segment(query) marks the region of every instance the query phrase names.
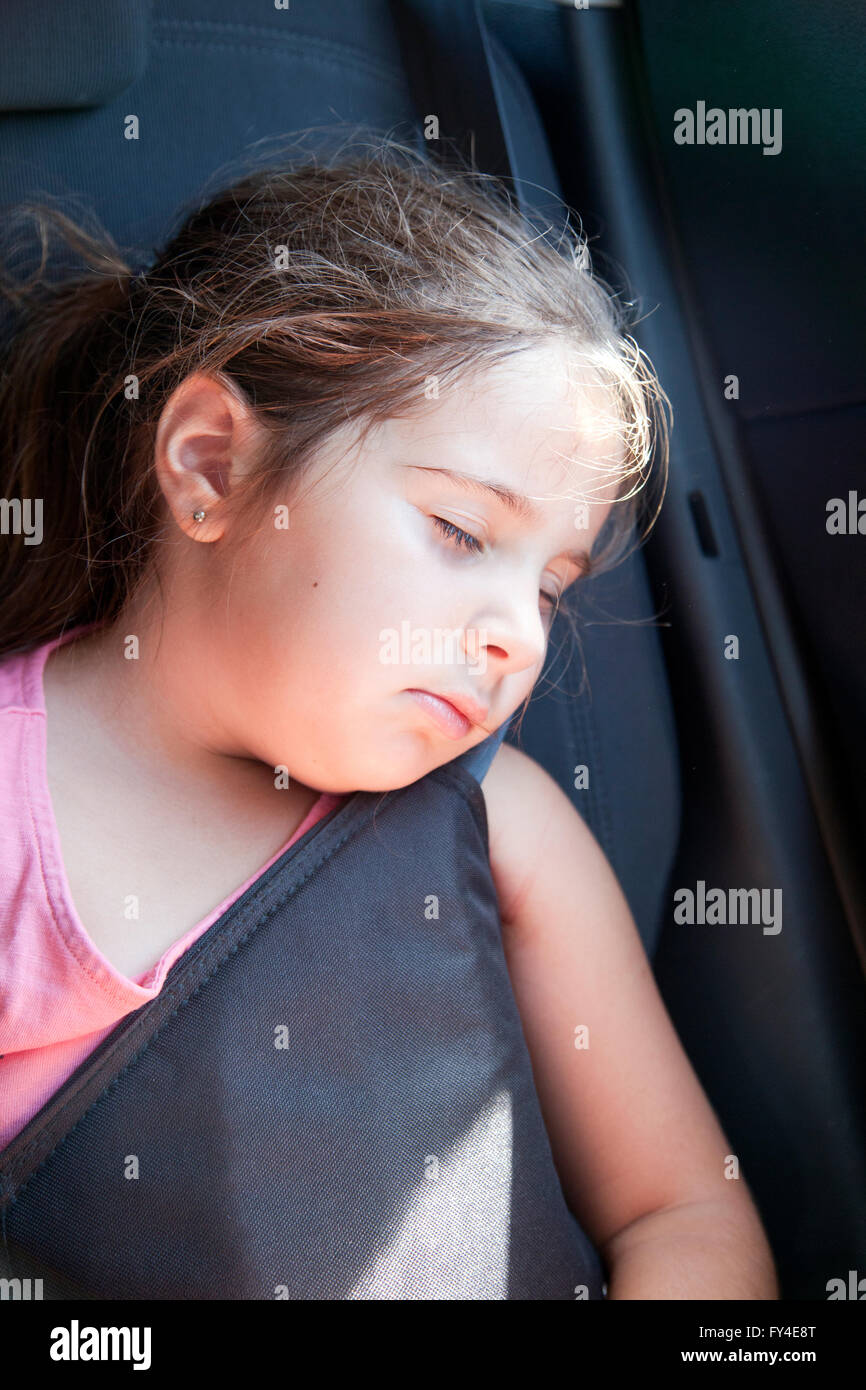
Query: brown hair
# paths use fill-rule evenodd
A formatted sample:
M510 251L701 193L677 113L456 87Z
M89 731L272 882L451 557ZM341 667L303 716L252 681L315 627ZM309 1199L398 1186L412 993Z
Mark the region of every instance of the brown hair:
M48 204L20 204L16 216L35 219L43 255L30 280L15 280L4 271L0 289L22 318L5 350L0 388L0 485L5 499L45 499L42 543L28 546L20 533L3 536L0 551L0 655L41 644L77 624L115 619L152 563L167 514L151 460L162 406L193 370L226 374L251 406L269 439L240 500L254 512L302 472L331 433L351 420L366 429L423 401L425 380L480 370L535 344L563 339L573 347L575 360L608 388L625 451L613 509L593 554L593 574L618 561L638 518L645 482L656 477L659 502L637 543L643 540L657 516L667 477L667 423L659 403L667 400L644 353L627 333L623 307L592 272L584 236L567 225L556 246L526 227L504 185L468 166L448 168L386 135L360 147L249 172L191 212L148 271L137 276L107 233L92 233ZM51 281L48 247L52 227L85 263L87 271Z

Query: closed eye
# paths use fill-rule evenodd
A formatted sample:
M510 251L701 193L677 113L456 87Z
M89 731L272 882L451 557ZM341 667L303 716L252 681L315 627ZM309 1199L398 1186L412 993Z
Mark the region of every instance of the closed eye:
M453 539L458 548L463 548L472 553L482 553L484 549L483 543L479 539L452 523L437 516L431 518L435 524L449 539ZM559 603L560 595L556 593L552 594L540 589L540 595L556 609Z
M434 516L432 519L444 534L455 540L458 547L464 547L474 553L481 553L484 547L481 541L471 534L442 518Z

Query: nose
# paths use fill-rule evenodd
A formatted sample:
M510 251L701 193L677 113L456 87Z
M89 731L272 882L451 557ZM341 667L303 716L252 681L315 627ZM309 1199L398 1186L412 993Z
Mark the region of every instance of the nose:
M464 633L464 647L470 659L477 659L484 652L487 664L494 664L498 676L522 672L540 664L546 652L550 626L545 623L536 597L536 602L515 600L481 615Z

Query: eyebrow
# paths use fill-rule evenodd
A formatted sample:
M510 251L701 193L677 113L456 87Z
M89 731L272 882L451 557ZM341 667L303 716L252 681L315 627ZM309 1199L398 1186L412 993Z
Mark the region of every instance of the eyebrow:
M498 481L482 479L470 474L439 466L409 464L404 466L443 476L469 491L493 497L520 519L537 526L541 520L541 513L529 498ZM592 568L592 562L588 553L583 549L564 550L562 554L580 567L585 576Z

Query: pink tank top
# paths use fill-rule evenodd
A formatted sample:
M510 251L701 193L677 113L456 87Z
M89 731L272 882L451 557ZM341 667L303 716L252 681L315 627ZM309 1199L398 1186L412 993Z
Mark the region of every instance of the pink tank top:
M98 625L82 624L33 650L0 660L0 991L0 1148L12 1139L124 1016L159 994L170 966L298 839L345 798L324 793L292 836L250 877L164 952L157 963L133 980L114 967L89 938L72 901L46 777L46 711L42 676L49 651Z

